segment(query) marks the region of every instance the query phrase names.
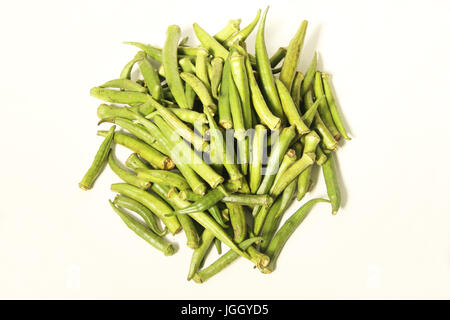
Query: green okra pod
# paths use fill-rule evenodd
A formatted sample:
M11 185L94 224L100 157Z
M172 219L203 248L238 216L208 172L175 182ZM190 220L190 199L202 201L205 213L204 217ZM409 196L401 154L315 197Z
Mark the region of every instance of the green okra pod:
M246 64L247 72L249 81L249 85L253 104L253 108L256 112L261 122L266 125L269 129L273 130L279 128L281 123L281 119L275 116L268 107L262 94L260 90L257 82L253 73L252 67L248 58L245 62Z
M289 238L293 233L297 227L298 227L315 204L322 202L330 202L325 199L316 198L309 201L301 207L289 218L275 235L268 247L265 253L270 257L271 261L267 267L261 270L264 273L268 273L272 272L275 268L276 262L279 255L282 249Z
M218 105L219 125L225 129L231 129L233 126L232 116L230 107L229 84L231 73L229 60L227 59L224 64L221 82L220 87L220 91L218 99Z
M197 78L201 81L208 91L209 92L211 92L211 86L209 81L207 65L208 65L208 60L209 54L208 50L205 49L200 47L198 51L196 56L195 69L195 74Z
M228 194L222 186L210 191L204 196L199 200L189 206L175 211L173 214L174 215L191 214L189 213L204 211L210 208L224 198Z
M214 234L210 230L206 229L202 232L201 241L201 245L196 249L194 251L191 259L189 271L187 279L191 280L195 274L200 268L211 245L215 238Z
M332 207L332 215L336 215L340 207L341 201L341 194L338 181L334 157L332 153L330 152L327 157L327 159L322 166L323 175L325 180L327 191L328 196L330 200Z
M110 200L109 202L114 211L117 213L127 226L139 236L150 244L155 248L163 252L167 256L174 255L175 251L174 247L168 241L161 237L156 234L142 223L131 216L114 205Z
M277 182L272 189L271 195L275 197L279 195L301 172L313 164L315 160L315 151L317 146L320 141L320 137L312 130L305 138L305 144L303 153L302 157L293 164L286 170L284 175Z
M304 123L292 98L288 90L281 80L277 79L276 83L282 104L284 112L290 124L296 127L297 130L300 135L303 135L309 132L310 130L306 124Z
M214 35L214 38L220 43L224 41L240 30L240 27L241 19L233 19L228 21L227 25L220 31Z
M287 49L283 47L280 47L270 58L270 64L272 68L274 68L283 60L286 55Z
M167 228L161 231L158 226L157 219L153 213L149 209L139 202L128 197L119 194L115 197L113 202L116 206L133 211L143 218L145 223L153 232L159 236L163 236L167 234L168 230Z
M100 174L107 161L108 155L110 153L111 145L115 135L115 130L116 126L112 126L109 130L105 135L105 139L100 146L94 158L94 160L90 167L86 173L83 177L79 184L79 187L84 190L88 190L92 188L92 186L97 178Z
M221 257L212 264L206 268L201 270L194 275L193 280L197 283L202 283L206 281L216 274L218 273L228 266L240 256L233 250L229 250L226 254L222 255ZM246 250L253 244L262 240L262 237L256 237L245 240L238 245L241 250Z
M222 76L224 61L222 58L218 57L214 57L211 61L211 78L210 76L211 90L212 95L215 99L219 99L218 91Z
M186 180L183 176L177 173L164 170L136 169L137 177L143 181L161 184L169 186L175 187L180 190L185 190L189 188L189 185Z
M150 186L151 184L147 181L141 179L132 172L131 172L120 166L120 165L115 158L113 152L110 152L108 158L108 162L109 166L114 173L125 182L129 184L133 185L144 190L147 190Z
M147 59L146 54L141 50L136 56L138 65L142 75L145 83L152 97L158 100L161 98L162 92L161 82L157 73L150 61Z
M258 29L255 46L256 58L256 62L257 68L264 93L267 98L271 110L279 119L284 119L284 115L283 110L281 103L275 84L271 65L268 56L266 48L264 36L265 24L267 14L269 7L267 7L263 14L263 16ZM250 77L250 71L247 67L247 71Z
M103 88L113 88L120 89L128 91L145 93L147 90L146 88L131 80L127 79L114 79L107 82L100 86L98 87Z
M228 54L228 50L219 43L216 39L211 36L203 29L196 23L194 23L193 26L194 31L198 39L201 43L203 47L207 49L215 56L221 57L223 60L227 59Z
M265 146L264 142L266 134L266 127L262 125L255 125L255 133L253 137L252 149L250 162L249 169L249 186L252 194L256 192L261 182L262 178L262 174L261 172L262 168L262 164L264 153L264 146Z
M275 209L272 211L272 207L267 215L267 216L261 229L261 235L264 240L261 244L260 251L265 252L270 243L278 228L284 213L295 197L296 185L296 181L292 181L286 188L277 200L280 204L276 206L274 204Z
M158 62L162 62L162 49L149 45L144 44L137 42L124 42L124 44L132 45L137 47L145 52L149 57Z
M191 86L199 98L202 103L204 107L208 107L214 114L217 110L217 107L215 103L210 94L209 90L201 80L193 74L181 72L181 78L190 86Z
M346 131L342 120L339 114L332 91L331 87L328 80L329 76L329 75L322 72L322 78L323 86L328 106L334 122L338 130L346 140L351 140Z
M305 36L308 23L305 19L301 24L298 30L290 42L285 56L280 75L280 80L285 86L289 92L290 92L294 78L305 37Z
M257 14L253 21L251 23L241 30L227 39L226 39L224 43L226 47L229 47L236 43L244 42L248 36L249 36L256 26L259 20L261 14L261 10L258 10Z
M172 159L162 154L158 151L149 145L145 143L126 134L120 133L116 133L114 136L114 142L118 144L122 145L132 150L140 155L140 156L153 165L158 168L168 170L175 168ZM107 131L98 131L97 135L105 136L107 135Z
M90 92L90 95L101 100L112 103L127 104L144 103L148 101L149 95L145 93L141 92L131 91L120 91L98 87L93 87Z
M200 237L194 224L192 219L187 215L177 217L180 224L184 232L187 239L187 246L190 248L195 249L200 246ZM169 187L155 182L152 186L152 190L159 196L164 199L173 207L171 208L177 209L178 207L176 202L172 200L173 191L171 194Z
M302 98L310 88L314 80L317 66L317 52L315 52L312 60L305 75L303 82L302 81L300 92Z
M162 56L162 64L164 68L165 77L171 91L178 105L182 108L188 108L184 88L180 76L178 69L178 64L177 49L181 31L179 27L180 26L172 25L168 27L166 35L167 35L166 41L163 49Z
M326 99L322 99L320 103L318 108L318 112L321 118L328 129L333 136L335 140L339 140L341 136L339 132L334 123L328 104ZM323 87L321 74L318 70L315 74L314 83L314 93L316 98L319 99L325 95Z
M112 185L111 186L111 191L119 193L131 198L141 203L158 216L167 227L169 231L173 234L177 233L181 230L181 226L177 218L173 216L169 217L165 215L172 213L172 210L164 201L154 194L140 189L134 186L128 184L122 183L117 183Z
M247 227L245 215L245 211L241 205L234 203L226 203L228 210L229 208L229 213L231 225L233 229L234 238L233 238L236 243L240 243L244 240L247 233Z

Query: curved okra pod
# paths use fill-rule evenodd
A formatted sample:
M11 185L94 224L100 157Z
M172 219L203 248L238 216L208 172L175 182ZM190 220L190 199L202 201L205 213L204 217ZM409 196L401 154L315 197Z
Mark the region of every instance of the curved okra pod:
M245 60L249 82L249 86L250 88L253 105L253 107L262 123L266 125L269 129L273 130L279 128L281 123L281 119L275 116L268 107L262 94L260 90L257 82L253 73L253 70L251 65L249 59Z
M204 211L210 208L224 198L228 194L222 186L220 186L210 191L204 196L202 198L191 205L175 211L173 214L174 215L191 214L189 213Z
M264 93L267 98L269 106L272 111L278 118L283 119L284 117L283 111L280 99L276 88L272 71L265 44L264 33L266 17L269 7L267 7L263 14L263 16L259 26L256 38L255 48L256 56L256 62L257 68ZM247 66L247 70L249 77L252 69Z
M214 38L210 35L196 23L194 23L193 26L194 31L199 41L201 42L202 46L212 53L215 56L221 57L223 60L227 59L228 54L228 50L224 47Z
M157 139L166 146L169 151L170 149L170 155L176 165L178 169L185 178L188 183L193 191L198 194L204 194L206 191L206 186L201 180L191 167L187 163L182 155L177 151L178 143L181 141L177 139L174 145L171 138L175 139L175 135L171 130L169 135L164 135L158 127L152 122L142 116L135 114L139 122ZM169 127L163 120L165 126Z
M265 252L278 228L284 213L295 198L296 185L296 181L292 181L286 188L278 199L279 203L276 207L274 204L275 209L272 211L272 207L264 222L264 224L261 229L261 235L264 240L261 245L260 250L263 252Z
M269 207L271 206L273 202L273 198L271 196L267 195L239 194L232 194L228 196L226 196L220 201L227 203L231 203L240 205L244 205L252 207L255 206L264 206Z
M322 141L325 146L328 150L336 150L338 144L334 137L328 129L326 125L324 123L319 113L315 113L314 119L313 123L314 127L318 132L322 139ZM313 101L312 94L312 90L310 90L306 93L305 98L305 106L307 110L308 110L313 107L314 102Z
M256 26L259 20L261 14L261 10L258 10L257 16L254 19L251 23L241 30L227 39L225 40L224 45L227 47L229 47L236 43L244 42L248 36L249 36Z
M149 95L145 93L141 92L131 91L121 91L109 89L99 87L95 87L90 90L90 95L101 100L112 103L127 104L144 103L148 101Z
M146 226L142 223L130 215L116 207L113 202L109 201L110 204L113 209L120 217L128 227L132 230L140 237L146 241L151 245L165 254L163 255L169 256L175 253L174 247L168 241L161 237L156 234Z
M218 57L214 57L211 61L211 75L210 79L211 85L211 90L212 96L216 99L218 99L218 90L222 77L224 60L222 58Z
M137 153L132 153L127 159L125 163L127 167L128 167L134 170L141 169L148 169L148 167L139 157Z
M315 52L312 60L305 75L304 79L301 85L300 93L301 97L304 97L306 93L310 89L312 84L314 80L315 75L317 66L317 52Z
M334 155L330 152L326 161L322 166L323 175L325 180L327 191L328 196L330 200L332 208L332 213L334 216L338 212L341 202L341 195L335 166Z
M253 138L251 158L249 168L249 186L252 193L256 193L262 179L262 172L261 174L263 156L264 150L264 143L266 132L265 126L259 124L255 126L255 133Z
M157 101L150 97L149 96L149 101L151 101L156 109L160 115L170 126L178 135L182 137L188 141L193 145L195 149L201 151L205 151L208 147L208 143L202 139L202 138L195 134L193 130L189 127L182 121L171 111L167 108L158 103Z
M325 199L316 198L309 201L305 204L299 209L289 218L275 235L268 247L265 253L270 257L271 261L267 267L261 270L264 273L271 273L275 268L276 262L279 255L283 247L289 238L295 230L301 223L304 219L308 213L316 203L325 202L330 202Z
M143 142L128 135L121 133L116 133L114 136L114 142L122 145L132 150L137 153L143 158L154 166L160 169L170 170L174 168L174 164L172 160L147 144ZM98 131L98 135L104 136L108 133L105 131Z
M142 190L134 186L128 184L122 183L119 183L111 185L111 190L118 193L122 194L135 200L141 203L158 216L167 227L169 231L173 234L177 233L181 230L181 226L177 218L173 216L169 217L165 215L172 213L172 209L162 200L157 196L152 193Z
M185 190L189 188L189 184L187 182L184 177L177 173L164 170L136 169L137 177L144 181L149 182L161 184L169 186L175 187L180 190Z
M179 60L179 63L183 71L184 72L194 74L196 73L195 67L192 63L188 58L184 57ZM185 88L185 92L188 108L186 109L192 109L194 105L196 95L193 89L187 84L186 84Z
M288 47L284 61L282 67L280 75L280 79L287 89L289 93L290 92L294 78L295 73L297 68L298 62L303 45L307 27L308 23L305 19L301 24L298 30L290 42Z
M178 217L178 220L181 225L182 229L183 229L187 239L187 246L190 248L195 249L200 246L200 238L196 228L192 220L188 215ZM152 185L152 190L158 195L162 198L166 200L166 202L170 204L176 210L178 207L175 201L172 200L172 194L169 187L161 184L156 183Z
M120 166L120 165L116 160L112 151L109 155L108 158L108 162L109 166L114 173L125 182L129 184L133 185L144 190L147 190L150 186L151 184L147 181L141 179L133 173Z
M193 280L197 283L202 283L206 281L213 276L221 271L229 265L240 256L233 250L229 250L226 254L223 255L208 267L201 270L194 275ZM255 237L242 241L239 245L240 250L247 250L253 244L262 240L262 237Z
M120 79L131 79L131 73L134 66L137 61L136 57L135 57L125 65L122 70L120 74Z
M194 75L189 73L182 72L181 77L195 92L204 106L210 108L213 113L217 112L217 107L210 94L210 91L200 79Z
M301 91L301 85L304 78L303 72L297 71L295 74L291 90L291 96L294 103L297 108L297 109L300 114L300 104L302 99L301 98L300 89Z
M280 47L270 58L270 64L271 68L275 68L284 58L286 55L287 49L283 47Z
M290 124L296 127L297 130L300 135L303 135L309 132L310 130L306 124L304 123L292 98L288 90L281 80L277 79L276 83L280 97L284 112Z
M178 105L182 108L188 108L184 88L180 76L178 69L178 64L177 49L181 31L179 27L175 25L172 25L168 27L166 35L167 35L166 41L163 49L162 60L162 64L164 67L165 77L171 91Z
M321 102L325 97L323 95L321 98L316 100L308 109L304 114L302 117L302 119L304 122L308 127L311 126L312 123L316 114L318 108Z
M208 209L208 210L211 215L218 224L222 227L227 228L226 222L225 222L221 212L219 208L215 205ZM188 190L183 190L178 193L178 197L183 200L191 201L195 202L200 200L203 196L196 194L192 191Z
M158 100L161 98L162 92L161 83L158 75L156 71L151 63L147 58L145 52L141 51L136 55L138 65L142 75L145 83L152 97Z
M218 42L222 42L224 41L240 30L240 27L241 19L233 19L228 21L227 25L220 31L214 35L214 37Z
M162 62L162 49L149 45L144 44L137 42L124 42L124 44L131 45L135 46L144 51L149 57L158 62Z
M134 92L139 92L143 93L148 92L146 88L133 81L128 79L124 79L120 78L121 79L114 79L107 82L102 85L99 86L99 88L113 88Z
M279 195L301 172L313 164L315 160L315 151L317 146L320 141L320 137L313 131L312 131L306 135L305 140L305 144L303 153L302 157L293 164L286 170L284 175L277 182L272 189L271 195L275 197Z
M331 87L328 80L329 76L329 75L322 72L322 81L325 94L329 109L332 116L332 118L338 130L346 140L351 140L346 131L342 120L339 114L332 91Z
M215 188L224 181L224 178L218 174L197 155L183 140L161 117L158 116L154 119L156 124L160 129L161 131L166 133L167 137L170 142L171 150L171 157L175 157L174 156L180 158L184 163L188 165L201 177L213 188Z
M208 65L208 60L209 54L208 50L205 49L200 47L198 51L196 56L195 67L195 74L198 79L201 80L204 85L208 90L209 93L211 90L211 86L209 81L207 65Z
M90 167L86 173L83 177L79 184L79 187L84 190L88 190L92 188L92 186L97 178L101 172L106 163L111 148L111 144L114 138L115 134L115 130L116 126L112 126L106 134L104 140L100 146L94 158L94 160Z
M234 203L226 203L227 208L229 209L229 213L231 225L233 229L234 238L233 238L236 243L240 243L244 240L247 233L247 227L245 215L245 211L241 205Z
M221 82L220 87L220 91L218 99L218 105L219 125L225 129L232 129L233 125L232 117L230 107L229 84L230 78L230 64L228 58L224 63Z
M284 175L287 169L296 161L298 156L297 155L296 151L293 149L289 149L286 153L283 158L280 166L273 182L273 184L269 192L269 193L273 193L274 187L277 183Z
M149 209L139 202L128 197L118 194L113 201L116 206L133 211L143 218L146 225L155 233L159 236L163 236L167 234L168 230L166 227L162 232L159 228L157 221L155 216Z
M318 112L324 123L328 129L335 139L335 140L339 140L341 136L339 132L334 123L327 101L322 99L318 108ZM314 93L316 98L319 99L325 95L323 87L321 73L318 71L316 71L314 81Z
M195 274L200 268L211 246L211 245L215 238L214 234L210 230L206 229L202 232L201 240L201 244L198 248L194 250L192 256L188 275L187 280L191 280Z

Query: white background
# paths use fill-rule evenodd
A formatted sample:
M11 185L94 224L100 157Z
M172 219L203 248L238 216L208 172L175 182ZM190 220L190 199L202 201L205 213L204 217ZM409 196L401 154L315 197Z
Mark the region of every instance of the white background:
M450 1L220 1L166 1L7 1L0 5L1 50L0 55L1 124L0 191L0 298L135 298L140 299L211 298L344 298L450 298L450 199L449 143ZM213 34L230 19L241 17L245 26L266 3L271 5L266 26L266 37L269 53L287 44L304 18L310 22L299 68L304 71L316 49L320 55L320 69L333 74L332 82L353 139L338 151L338 163L344 197L344 207L337 216L331 216L329 207L323 203L316 207L287 244L279 260L278 269L272 275L262 275L242 259L203 285L186 281L191 250L186 248L183 234L176 237L181 249L173 257L164 257L128 230L108 206L107 199L113 198L108 185L119 180L107 169L90 192L81 191L77 184L89 165L101 140L96 134L96 108L100 101L89 96L89 88L118 76L122 66L134 56L136 49L125 45L121 41L135 41L163 45L167 25L176 23L193 42L192 22L197 22ZM313 195L326 196L324 185L320 181ZM247 46L253 51L254 33Z

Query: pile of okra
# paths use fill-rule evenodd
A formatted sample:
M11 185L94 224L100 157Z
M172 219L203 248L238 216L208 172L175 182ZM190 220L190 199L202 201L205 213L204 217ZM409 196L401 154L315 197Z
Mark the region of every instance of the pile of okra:
M117 194L110 206L130 229L152 246L167 255L175 254L174 246L165 236L183 231L189 248L193 249L187 278L201 284L240 257L246 258L263 273L272 272L284 244L315 204L325 202L330 203L333 215L337 213L341 200L334 159L340 137L350 140L338 112L328 75L318 70L316 53L304 74L297 69L308 23L303 21L288 45L269 56L265 41L265 24L268 7L261 16L261 9L252 22L241 29L241 19L230 20L222 30L212 36L195 22L193 27L200 44L188 45L189 38L181 38L180 26L172 25L167 28L165 43L162 48L136 42L125 42L141 50L123 67L118 78L91 89L91 95L108 103L98 106L99 123L113 123L108 131L97 131L104 139L91 166L78 186L85 190L90 189L106 163L123 182L113 184L110 189ZM305 203L280 226L284 214L293 202L302 200L312 187L311 174L315 165L322 170L329 199L315 198ZM123 166L114 155L114 145L121 145L133 151ZM220 256L214 263L203 267L205 258L214 244ZM256 29L255 54L249 52L245 40ZM230 249L222 255L222 243ZM116 132L116 125L124 129Z

